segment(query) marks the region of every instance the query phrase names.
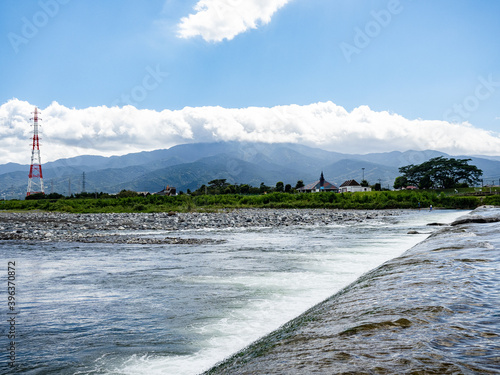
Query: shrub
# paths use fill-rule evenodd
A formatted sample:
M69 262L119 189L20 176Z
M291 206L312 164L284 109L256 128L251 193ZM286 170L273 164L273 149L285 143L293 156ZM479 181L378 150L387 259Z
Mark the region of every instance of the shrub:
M500 206L500 195L491 195L493 196L489 196L485 197L482 203L486 205L493 205Z

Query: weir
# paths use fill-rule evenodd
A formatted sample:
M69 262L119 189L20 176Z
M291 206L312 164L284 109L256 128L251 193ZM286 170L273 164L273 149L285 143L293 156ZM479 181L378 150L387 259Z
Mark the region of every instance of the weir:
M318 373L333 374L346 373L367 374L378 373L389 374L414 373L438 374L449 373L471 373L492 374L500 371L500 322L498 318L500 295L498 291L500 268L500 207L482 207L459 219L451 226L440 230L399 257L385 263L330 298L206 372L205 374L295 374Z

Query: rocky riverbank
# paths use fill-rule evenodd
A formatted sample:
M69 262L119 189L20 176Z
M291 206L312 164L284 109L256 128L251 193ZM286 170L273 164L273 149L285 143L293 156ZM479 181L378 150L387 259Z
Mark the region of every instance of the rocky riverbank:
M307 225L326 225L345 222L360 222L404 214L404 210L385 210L375 211L353 210L299 209L242 209L208 213L193 212L187 213L166 212L162 213L126 213L76 214L53 212L0 212L0 240L55 241L117 243L180 243L191 244L217 242L210 239L190 239L175 237L153 238L141 235L141 232L160 231L177 231L189 229L217 228L268 227L273 227Z

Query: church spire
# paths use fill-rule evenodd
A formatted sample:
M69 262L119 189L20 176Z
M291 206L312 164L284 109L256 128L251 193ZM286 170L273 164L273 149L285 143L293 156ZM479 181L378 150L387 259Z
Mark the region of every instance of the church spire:
M320 180L319 180L321 188L323 186L324 186L325 179L324 178L323 171L321 173Z

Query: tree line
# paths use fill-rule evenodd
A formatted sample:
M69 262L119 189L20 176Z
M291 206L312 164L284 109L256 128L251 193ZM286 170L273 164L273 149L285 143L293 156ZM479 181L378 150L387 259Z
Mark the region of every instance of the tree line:
M227 179L215 179L203 185L194 191L187 190L187 193L194 196L201 195L237 194L251 195L264 194L274 192L294 193L300 188L304 186L303 180L298 180L294 187L290 184L285 184L281 181L278 181L275 186L269 186L262 182L257 188L248 184L231 184L227 182Z
M445 208L464 209L471 209L483 204L490 205L500 205L500 195L493 195L484 197L451 195L433 190L426 190L410 191L397 191L342 193L326 192L314 194L290 194L282 192L273 192L266 194L253 195L233 194L203 195L188 195L166 196L152 195L110 199L106 198L90 199L81 198L49 200L51 199L0 201L0 210L36 210L78 213L139 212L159 212L216 211L222 209L253 208L292 208L296 209L307 208L342 209L416 209L429 206Z

